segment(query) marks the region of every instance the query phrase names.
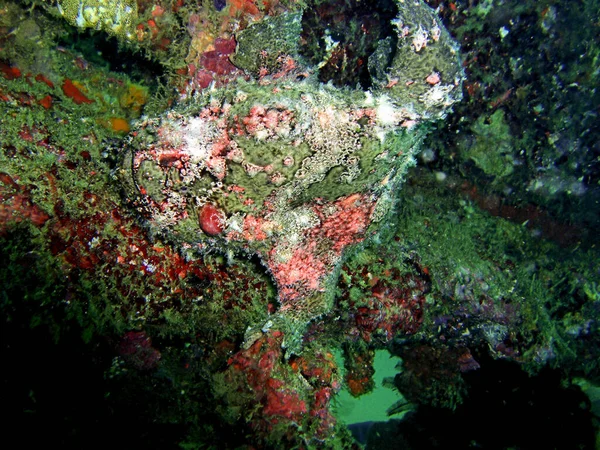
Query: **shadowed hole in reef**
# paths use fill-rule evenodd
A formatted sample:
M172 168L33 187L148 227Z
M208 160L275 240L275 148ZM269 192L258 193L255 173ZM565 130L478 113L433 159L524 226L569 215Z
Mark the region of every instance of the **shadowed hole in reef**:
M368 432L366 450L373 450L407 450L459 448L500 449L512 448L527 449L547 448L562 449L594 448L595 437L594 422L589 399L578 386L567 384L561 371L546 368L535 376L531 376L521 369L517 363L501 360L494 360L483 351L475 356L482 368L462 374L467 389L464 401L453 410L420 405L398 422L392 421L372 424Z
M141 82L148 86L155 86L159 80L165 76L165 68L160 64L147 58L140 52L134 52L119 46L116 38L110 37L103 33L86 30L71 33L68 37L61 39L59 44L70 51L75 55L80 55L83 60L100 67L104 67L113 72L125 73L132 81Z
M397 38L394 27L391 22L398 14L396 3L392 0L381 0L374 2L368 2L356 0L335 0L328 2L312 2L304 12L302 20L303 24L301 53L311 66L319 67L319 80L325 83L330 81L337 87L349 86L354 89L358 84L363 89L368 89L372 84L368 69L368 58L375 51L377 42L388 37L392 37L394 49Z

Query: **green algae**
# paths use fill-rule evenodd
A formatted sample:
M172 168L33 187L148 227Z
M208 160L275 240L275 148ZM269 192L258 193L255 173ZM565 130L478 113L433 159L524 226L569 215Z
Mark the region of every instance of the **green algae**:
M474 142L469 146L465 146L465 150L461 153L463 158L471 159L486 175L495 177L498 181L511 175L514 171L515 162L514 151L514 141L502 110L498 110L488 117L482 116L474 123L472 129Z
M267 18L248 27L237 34L237 49L232 58L233 64L258 78L262 70L267 71L262 75L275 72L283 67L283 58L288 57L298 60L298 50L301 27L302 11L293 13L285 13L281 15Z

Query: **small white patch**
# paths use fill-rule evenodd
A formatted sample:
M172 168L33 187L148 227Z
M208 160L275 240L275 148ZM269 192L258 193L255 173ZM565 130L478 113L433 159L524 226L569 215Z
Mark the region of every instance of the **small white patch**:
M376 131L376 135L382 144L384 143L387 135L387 132L381 129L379 129Z
M187 154L189 154L192 162L197 163L206 160L209 156L207 148L205 144L209 135L209 130L206 121L200 118L196 117L190 119L184 133L183 139L185 142L185 150Z
M263 333L267 333L271 328L273 326L273 322L270 320L268 320L263 326L261 330Z
M83 3L80 3L79 5L79 9L78 14L76 18L76 25L81 28L85 28L86 24L86 21L83 15Z
M396 111L392 105L388 101L387 97L379 97L378 102L379 103L376 110L377 118L380 123L385 126L388 125L393 125L397 122L396 115Z

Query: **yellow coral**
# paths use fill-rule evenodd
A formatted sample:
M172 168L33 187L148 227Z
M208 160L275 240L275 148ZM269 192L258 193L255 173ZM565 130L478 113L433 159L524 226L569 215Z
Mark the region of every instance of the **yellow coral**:
M141 113L142 108L146 103L148 99L148 91L145 87L135 84L128 84L126 89L119 97L119 102L122 108L129 111L132 117L138 117Z
M128 39L132 39L134 35L133 30L134 22L137 17L137 4L135 0L58 0L58 8L62 16L71 24L80 28L92 28L98 30L102 30L112 35Z
M193 61L205 52L215 50L214 43L215 37L210 31L203 30L194 36L193 36L188 56L187 61Z

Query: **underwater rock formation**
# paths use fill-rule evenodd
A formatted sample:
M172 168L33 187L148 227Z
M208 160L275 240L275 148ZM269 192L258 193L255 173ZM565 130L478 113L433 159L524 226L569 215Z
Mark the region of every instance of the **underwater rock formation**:
M372 91L341 89L317 82L297 53L300 13L289 13L257 22L239 34L237 48L230 60L247 75L219 88L208 89L185 104L157 118L142 118L133 130L118 174L130 203L143 215L152 233L176 242L191 256L211 251L257 254L274 279L279 295L279 308L268 323L247 330L246 349L269 328L280 330L286 335L282 344L292 352L299 352L301 335L307 323L330 310L332 303L332 283L346 247L373 236L394 204L395 196L428 128L427 119L443 117L449 106L461 98L462 71L455 44L428 6L421 1L399 4L397 47L390 62L378 51L369 67L380 82ZM408 54L412 62L408 68L404 63ZM390 48L388 38L379 48Z

